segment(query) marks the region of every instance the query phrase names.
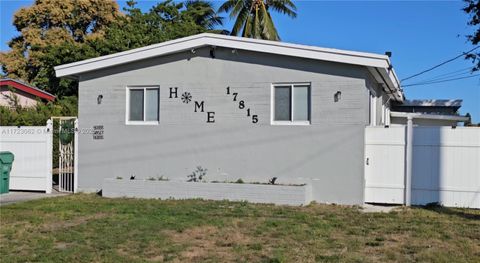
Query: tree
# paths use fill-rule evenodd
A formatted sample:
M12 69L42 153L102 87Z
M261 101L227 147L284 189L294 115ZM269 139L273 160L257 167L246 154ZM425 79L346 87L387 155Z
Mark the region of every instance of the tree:
M103 55L145 46L200 33L207 32L216 32L215 27L222 24L222 18L217 15L211 3L204 1L190 1L183 3L175 3L171 0L166 0L155 5L145 13L136 7L136 1L128 1L127 6L124 10L126 15L120 18L117 23L108 28L104 38L92 42L95 50Z
M20 9L14 15L13 23L20 35L12 39L9 43L10 51L0 53L0 62L7 77L21 79L38 87L60 96L75 94L76 89L74 81L60 80L55 77L53 66L92 57L98 54L88 46L87 41L102 38L106 28L122 15L119 11L116 2L101 0L66 1L62 0L36 0L32 6Z
M271 9L277 12L287 15L292 18L296 18L296 5L290 0L228 0L220 6L218 12L223 12L230 13L229 15L231 19L235 19L234 25L231 31L231 35L239 35L251 38L272 40L279 41L280 38L269 11Z
M470 16L470 20L467 24L474 27L474 31L471 35L467 35L467 39L474 45L478 45L480 42L480 0L464 0L467 6L462 10ZM466 55L466 59L470 59L475 65L472 71L476 71L480 70L480 52L477 51L476 53L470 53Z
M223 17L218 16L217 12L214 10L213 5L209 2L197 0L185 2L186 11L186 15L190 16L196 24L201 26L206 29L211 30L215 30L215 26L223 26Z
M8 77L21 79L60 97L76 94L77 82L72 80L56 78L54 68L55 66L145 46L204 32L213 31L215 27L222 24L222 18L217 15L211 3L200 0L190 1L183 3L175 3L171 0L162 1L155 5L148 12L142 12L132 0L128 1L123 14L118 10L118 6L114 1L98 0L36 0L32 6L21 9L14 14L14 24L21 35L12 39L9 44L11 50L0 54L0 61L3 70Z

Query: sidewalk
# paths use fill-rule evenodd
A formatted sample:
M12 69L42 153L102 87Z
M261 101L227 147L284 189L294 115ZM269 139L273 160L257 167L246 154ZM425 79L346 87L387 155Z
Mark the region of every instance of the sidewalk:
M63 196L68 195L68 193L61 193L54 190L53 190L51 194L48 194L40 192L36 192L16 191L10 191L9 193L3 194L0 195L0 206L16 203L21 202L39 199L52 197Z

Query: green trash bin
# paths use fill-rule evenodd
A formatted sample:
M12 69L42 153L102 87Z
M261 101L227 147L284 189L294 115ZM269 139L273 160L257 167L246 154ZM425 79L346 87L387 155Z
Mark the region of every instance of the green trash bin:
M14 157L13 153L6 151L2 151L4 152L0 152L0 194L7 193L9 193L9 180L10 172L12 168Z

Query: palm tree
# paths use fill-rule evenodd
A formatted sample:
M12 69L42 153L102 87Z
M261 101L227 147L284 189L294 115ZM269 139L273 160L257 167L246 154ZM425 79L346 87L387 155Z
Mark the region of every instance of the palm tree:
M272 40L279 41L280 38L276 29L269 11L271 9L277 12L285 14L292 18L296 18L296 7L292 0L228 0L220 6L218 12L230 12L230 19L236 18L231 34L237 36L241 31L241 36L251 38Z
M185 2L185 5L187 12L190 12L195 21L196 24L201 26L207 29L212 30L218 25L223 25L222 21L223 17L218 16L218 15L215 11L211 2L200 0L190 0Z

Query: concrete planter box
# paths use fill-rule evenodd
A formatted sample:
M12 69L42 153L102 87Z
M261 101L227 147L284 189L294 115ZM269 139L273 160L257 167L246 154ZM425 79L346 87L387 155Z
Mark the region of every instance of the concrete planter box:
M111 198L118 197L153 198L166 199L172 198L175 199L196 199L217 200L246 201L254 203L270 203L282 205L305 205L311 203L311 189L310 185L296 186L274 185L223 183L202 183L174 181L133 180L123 179L104 179L103 183L102 196Z

